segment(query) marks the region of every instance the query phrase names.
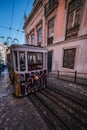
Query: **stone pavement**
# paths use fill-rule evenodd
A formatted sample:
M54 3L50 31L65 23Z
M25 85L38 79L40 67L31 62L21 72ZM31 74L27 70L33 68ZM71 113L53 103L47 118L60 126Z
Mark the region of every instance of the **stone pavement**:
M48 85L53 87L56 88L54 87L61 89L62 89L74 94L75 95L80 96L80 98L82 98L87 101L87 85L83 85L76 83L68 81L58 79L50 76L49 78L48 76L48 82L47 80Z
M5 72L1 74L0 81L0 130L49 130L46 124L42 118L34 107L30 101L27 97L22 98L18 98L13 96L12 95L9 88L10 81L8 77L8 73L6 70Z
M49 129L45 122L40 115L27 97L19 98L16 97L12 95L10 89L9 84L10 86L10 81L8 77L8 73L6 70L5 72L1 74L0 79L0 130L49 130ZM61 89L66 90L72 93L73 93L78 96L80 94L82 98L87 101L87 87L79 84L76 84L71 82L55 79L57 78L48 77L48 85L52 86L53 87L59 87Z

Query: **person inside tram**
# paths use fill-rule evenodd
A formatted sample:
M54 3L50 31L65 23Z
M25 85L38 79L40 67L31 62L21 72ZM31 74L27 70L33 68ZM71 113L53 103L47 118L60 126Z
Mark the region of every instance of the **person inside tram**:
M31 60L31 64L34 63L34 59L32 58Z

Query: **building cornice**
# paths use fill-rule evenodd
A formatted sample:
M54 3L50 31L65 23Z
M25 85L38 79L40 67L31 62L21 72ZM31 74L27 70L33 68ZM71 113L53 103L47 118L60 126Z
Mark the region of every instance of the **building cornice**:
M27 26L29 22L37 11L38 9L38 8L42 7L42 1L40 0L34 5L36 6L33 6L33 8L30 14L24 24L23 28L24 30Z
M56 42L52 44L47 46L47 48L56 46L61 44L65 44L73 42L80 40L82 40L87 39L87 33L86 35L75 38L71 39L68 39L60 42Z

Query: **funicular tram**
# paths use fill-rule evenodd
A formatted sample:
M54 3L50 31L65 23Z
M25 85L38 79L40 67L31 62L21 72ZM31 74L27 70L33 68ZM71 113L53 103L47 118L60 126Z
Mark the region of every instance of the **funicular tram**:
M11 45L10 48L10 56L9 60L10 58L9 65L9 71L10 79L12 80L14 89L14 94L17 96L24 96L28 94L28 93L32 93L39 90L40 89L44 88L45 86L46 88L47 80L47 49L42 47L35 46L24 44L25 45L20 45L14 44L16 45Z

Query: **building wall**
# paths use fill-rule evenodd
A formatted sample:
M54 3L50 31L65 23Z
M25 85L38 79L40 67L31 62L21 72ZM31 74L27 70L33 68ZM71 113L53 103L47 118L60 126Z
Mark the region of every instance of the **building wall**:
M84 0L83 9L81 20L81 23L79 32L78 36L80 36L87 35L87 0Z
M34 41L36 46L37 44L37 32L36 27L39 22L43 19L43 12L42 8L39 8L36 12L35 14L29 22L29 23L25 30L25 36L27 33L30 39L31 42L31 34L32 30L34 30L35 40ZM31 44L31 43L32 42L28 43Z
M56 12L56 17L55 26L55 30L54 43L57 42L64 41L65 35L65 4L64 0L59 0L59 4L57 9Z
M55 27L55 32L54 41L53 45L49 46L47 46L48 50L48 51L52 51L53 52L52 63L52 71L64 70L67 71L75 71L87 73L87 0L84 2L84 6L83 9L81 22L80 27L78 34L78 37L80 38L77 38L69 40L65 40L66 25L67 21L66 22L67 18L67 13L68 9L66 8L65 10L65 7L64 0L59 0L59 4L60 3L57 10L58 11L57 13ZM75 61L74 69L70 69L66 68L63 67L63 57L64 49L70 49L72 48L76 48L76 52Z
M37 37L36 26L39 21L42 20L43 36L43 43L40 45L45 46L48 48L48 52L51 51L53 52L52 61L52 71L62 70L69 71L76 71L84 73L83 72L87 73L87 0L84 0L84 1L81 18L80 25L77 37L76 37L72 39L66 39L66 30L68 14L68 10L69 4L72 0L66 0L68 1L62 0L58 0L58 5L49 15L45 17L44 14L44 7L43 5L49 0L46 0L40 8L34 14L30 20L28 24L25 29L25 35L29 34L32 29L34 29L35 33L35 45L37 45ZM71 48L76 48L75 61L74 68L72 69L64 68L63 66L63 62L64 50L67 49L73 49ZM48 26L48 22L53 16L55 17L54 34L53 44L51 45L47 45L47 41L48 31L47 32Z
M75 71L75 70L79 72L87 72L87 46L85 46L87 42L86 38L85 40L81 39L83 40L79 40L67 43L63 43L52 47L49 47L48 50L51 51L52 49L53 53L52 67L52 71L64 70L71 71ZM75 62L74 69L70 69L66 68L63 67L63 55L64 49L70 49L72 48L76 48Z

